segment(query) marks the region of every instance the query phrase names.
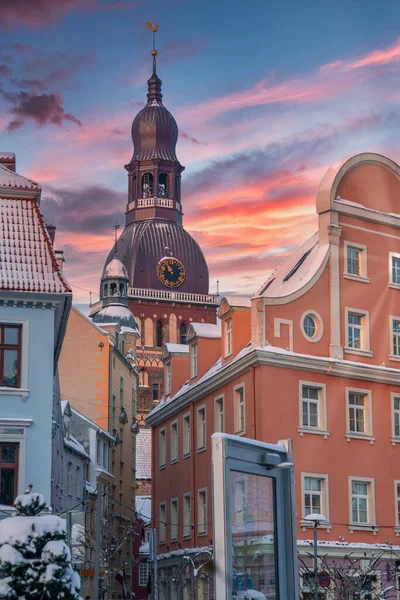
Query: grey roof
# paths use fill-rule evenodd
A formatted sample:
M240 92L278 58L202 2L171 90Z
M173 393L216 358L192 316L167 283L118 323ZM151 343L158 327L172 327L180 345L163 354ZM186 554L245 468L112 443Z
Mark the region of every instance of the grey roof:
M97 313L93 316L93 322L99 325L115 323L120 325L121 327L125 327L137 332L139 331L137 322L134 316L129 309L125 306L116 302L115 304L111 304L104 307Z
M151 470L152 440L152 430L149 428L141 428L136 437L136 479L151 479Z

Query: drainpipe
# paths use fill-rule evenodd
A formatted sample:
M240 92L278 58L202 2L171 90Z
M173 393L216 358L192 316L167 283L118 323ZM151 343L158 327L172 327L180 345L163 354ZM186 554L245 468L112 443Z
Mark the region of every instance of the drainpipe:
M257 440L257 429L256 427L257 423L256 404L255 381L255 370L254 366L251 366L250 369L251 394L252 404L253 415L252 430L253 439Z
M195 455L196 451L195 446L195 429L196 427L194 409L194 404L192 401L190 405L191 439L191 503L191 525L195 522L196 508L195 480ZM196 531L194 527L191 538L192 542L192 547L195 548L195 535Z

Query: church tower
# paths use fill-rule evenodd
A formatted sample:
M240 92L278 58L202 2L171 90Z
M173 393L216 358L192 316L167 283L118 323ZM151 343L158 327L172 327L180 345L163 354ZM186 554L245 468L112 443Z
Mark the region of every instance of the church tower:
M207 264L201 249L197 243L184 228L182 222L181 174L184 169L176 155L178 128L175 119L163 104L162 83L156 72L156 52L153 48L153 71L148 83L147 102L132 121L133 156L125 168L128 173L128 197L125 227L106 261L103 273L103 281L116 252L125 269L129 281L128 292L128 304L138 323L140 336L137 342L137 368L140 374L137 402L138 421L144 423L145 416L158 402L164 392L163 371L161 357L164 343L185 344L187 331L191 322L216 323L218 296L209 294L209 276ZM91 314L98 312L106 301L103 284L100 290L100 301L91 307Z

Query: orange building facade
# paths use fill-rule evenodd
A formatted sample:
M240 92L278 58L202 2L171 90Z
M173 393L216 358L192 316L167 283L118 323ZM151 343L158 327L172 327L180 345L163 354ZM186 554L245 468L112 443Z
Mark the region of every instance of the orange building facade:
M298 544L300 555L309 552L312 532L305 518L309 513L321 513L326 517L317 534L325 554L339 558L351 553L360 563L379 548L384 560L398 560L400 537L400 469L399 465L400 419L400 211L397 206L400 190L400 166L379 154L363 153L344 160L327 170L316 195L318 230L280 269L273 273L247 306L238 306L228 298L222 298L219 309L219 325L192 323L188 331L187 344L164 349L165 397L146 419L153 428L153 523L157 528L161 575L161 593L166 597L189 597L187 588L171 589L169 569L178 568L182 549L188 554L204 547L212 548L212 523L211 434L218 430L271 443L290 438L293 442ZM370 589L376 593L393 578L392 598L398 598L398 575L387 572L374 575ZM204 581L203 598L213 596L209 579ZM259 587L269 599L267 580ZM238 493L238 513L245 499Z

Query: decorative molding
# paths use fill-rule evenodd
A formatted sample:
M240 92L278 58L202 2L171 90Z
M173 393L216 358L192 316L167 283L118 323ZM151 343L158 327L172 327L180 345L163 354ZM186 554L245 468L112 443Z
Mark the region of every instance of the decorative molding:
M327 226L329 242L334 245L339 246L340 242L340 238L342 233L342 228L338 225L331 224Z

